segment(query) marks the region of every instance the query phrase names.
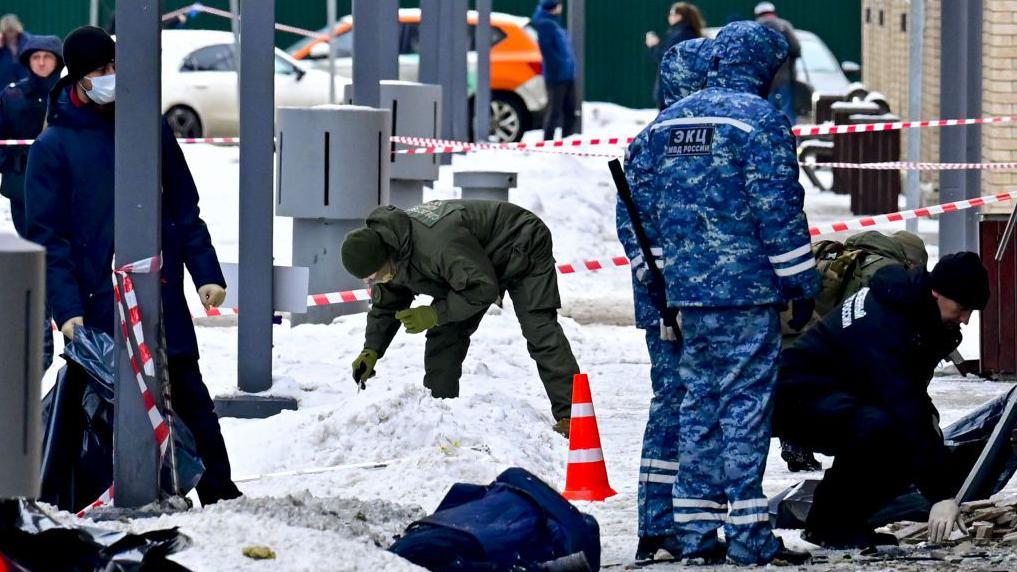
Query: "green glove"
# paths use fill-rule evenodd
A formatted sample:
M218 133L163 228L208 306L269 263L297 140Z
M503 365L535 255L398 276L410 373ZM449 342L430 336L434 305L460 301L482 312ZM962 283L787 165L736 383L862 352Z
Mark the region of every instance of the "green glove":
M371 349L365 348L354 361L352 365L353 373L353 378L360 386L362 390L365 386L365 381L375 375L374 368L379 358L377 352Z
M438 320L437 312L430 306L422 306L400 311L395 314L395 318L401 321L405 327L407 332L411 334L421 333L438 325Z

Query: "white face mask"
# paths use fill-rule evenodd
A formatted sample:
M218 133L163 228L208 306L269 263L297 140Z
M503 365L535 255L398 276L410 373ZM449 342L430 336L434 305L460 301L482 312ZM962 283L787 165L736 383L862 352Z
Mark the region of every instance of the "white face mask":
M92 89L85 91L90 100L100 105L112 103L115 99L115 74L111 74L89 78L92 84Z

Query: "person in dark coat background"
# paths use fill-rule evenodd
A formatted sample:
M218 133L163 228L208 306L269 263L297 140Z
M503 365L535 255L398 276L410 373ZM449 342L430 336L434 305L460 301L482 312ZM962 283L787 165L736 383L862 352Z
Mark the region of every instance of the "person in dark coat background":
M24 31L21 21L15 14L5 14L0 20L0 89L29 76L28 67L20 59L20 55L32 35Z
M561 22L562 0L540 0L531 21L538 33L538 42L543 62L543 73L548 96L548 101L544 124L544 140L554 139L556 129L560 126L562 139L566 138L574 133L576 105L575 97L576 59L568 34Z
M49 92L58 80L63 67L62 42L57 36L31 36L21 51L20 61L29 71L29 76L4 89L0 94L0 139L34 139L41 131L44 125ZM28 146L1 146L0 151L0 194L10 200L11 214L16 231L20 237L26 237L25 202L25 173L28 155ZM44 321L43 370L48 369L53 360L53 334L50 327L51 318L47 310Z
M954 473L927 387L935 369L960 343L960 324L967 323L973 310L983 310L990 295L988 273L975 252L945 255L930 274L923 268L907 269L902 265L890 265L876 273L869 285L845 300L840 309L831 312L782 353L774 416L775 434L835 458L815 492L813 506L808 516L803 539L828 548L848 548L897 543L893 535L875 533L867 520L879 509L913 483L932 505L929 518L929 541L938 543L948 537L955 523L963 528L955 498L962 477Z
M801 56L801 47L793 27L788 21L778 17L776 8L772 2L761 2L753 9L757 22L782 34L789 45L790 49L788 59L776 74L769 90L768 100L786 115L792 125L796 122L796 116L794 102L796 71L796 62Z
M111 270L114 252L114 155L115 43L101 28L86 26L69 33L63 51L69 74L58 82L50 96L47 128L30 149L26 184L28 239L47 247L47 301L64 336L73 339L75 326L84 325L113 334L115 322ZM183 289L183 273L185 264L206 307L219 306L225 299L225 282L207 229L199 214L197 189L180 148L164 120L162 127L162 301L173 409L193 433L206 470L196 489L203 505L241 496L231 479L228 456L211 400L200 373L197 341Z
M669 28L663 41L652 30L646 33L645 43L658 67L658 72L655 76L654 91L654 99L660 109L665 109L665 98L661 92L660 67L665 54L674 46L684 41L701 37L704 22L700 12L695 5L687 2L677 2L671 6L668 16Z

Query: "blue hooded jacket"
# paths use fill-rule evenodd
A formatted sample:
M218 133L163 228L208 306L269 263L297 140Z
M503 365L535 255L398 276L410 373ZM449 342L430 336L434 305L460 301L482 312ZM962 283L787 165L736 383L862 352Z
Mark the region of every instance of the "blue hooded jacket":
M111 105L103 108L90 103L76 105L69 95L74 83L65 77L51 94L47 128L30 148L26 184L28 239L47 247L47 299L58 326L74 316L83 316L85 325L113 334L115 324L111 273L114 251L114 113ZM167 124L162 122L162 303L168 355L198 358L197 343L183 289L183 273L185 264L196 285L215 284L226 286L207 228L199 215L197 190L181 150Z
M0 46L0 88L4 88L29 76L28 66L21 61L20 57L25 47L30 41L33 35L27 32L22 32L19 39L18 53L12 55L10 51L4 46Z
M562 25L559 17L545 10L538 4L531 21L538 33L538 42L543 61L542 65L545 82L551 84L575 81L576 73L575 55L566 31Z
M786 118L760 95L765 94L776 70L787 56L788 48L783 36L756 23L743 21L725 25L715 40L707 87L664 110L643 135L645 143L630 160L630 176L637 186L650 188L657 200L653 219L663 252L668 303L674 307L738 307L775 304L816 295L820 286L804 211L804 192L799 183L794 139Z
M55 36L29 36L21 52L20 60L29 72L29 76L2 90L0 94L0 139L34 139L42 130L45 120L49 93L59 79L63 65L61 40ZM0 172L8 174L23 174L27 164L28 146L2 146L0 150ZM43 78L31 73L28 60L34 52L49 51L57 57L58 65L49 77Z
M659 81L665 105L670 106L704 87L712 54L712 39L698 38L678 44L667 51L661 63ZM661 319L660 309L655 306L651 289L664 287L653 283L636 236L628 210L619 197L616 206L616 220L618 236L631 263L633 284L636 326L645 329L657 327ZM640 217L657 259L658 266L662 266L663 258L656 226L647 222L653 220L657 199L647 178L636 178L636 173L653 173L652 165L637 163L649 159L649 154L641 152L649 140L651 131L648 127L630 144L626 166L627 176Z

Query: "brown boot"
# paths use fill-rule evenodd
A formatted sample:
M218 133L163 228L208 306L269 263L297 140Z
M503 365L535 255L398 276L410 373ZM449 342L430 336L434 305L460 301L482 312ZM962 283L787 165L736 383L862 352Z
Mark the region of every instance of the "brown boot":
M570 431L570 418L564 418L557 421L553 426L553 430L561 435L568 440Z

